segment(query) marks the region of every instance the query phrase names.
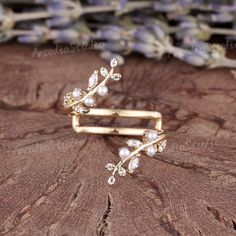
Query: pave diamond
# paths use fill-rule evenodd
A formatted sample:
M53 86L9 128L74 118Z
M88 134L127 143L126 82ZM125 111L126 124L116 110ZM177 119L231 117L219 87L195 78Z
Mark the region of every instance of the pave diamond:
M126 142L129 147L135 147L136 148L142 145L142 142L138 140L132 139L131 139Z
M113 68L117 66L118 64L118 62L116 58L113 58L110 63L110 66Z
M114 184L116 179L115 178L114 176L110 176L108 179L108 183L109 185L113 185Z
M118 73L114 73L111 77L113 80L118 81L120 80L122 76L120 76L122 75Z
M100 70L101 75L104 77L106 77L108 74L108 70L106 68L102 67Z
M118 174L121 176L125 176L126 174L126 170L122 167L121 166L118 170Z
M109 171L113 171L113 170L115 167L115 165L111 163L107 163L105 166L105 168Z

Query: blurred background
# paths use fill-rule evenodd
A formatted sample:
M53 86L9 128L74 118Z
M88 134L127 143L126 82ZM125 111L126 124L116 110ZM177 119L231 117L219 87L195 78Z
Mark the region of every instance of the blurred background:
M55 50L59 50L63 53L85 50L99 50L102 58L108 61L117 56L120 64L124 64L125 56L131 53L139 53L144 57L158 60L166 54L176 57L194 66L203 66L208 68L223 67L236 68L236 62L226 56L226 52L232 50L236 47L236 0L220 1L190 0L164 0L160 1L148 0L137 1L133 0L83 0L79 1L69 0L0 0L0 42L5 43L11 41L16 41L21 44L44 45L55 44L54 50L43 53L55 53ZM39 56L40 52L36 48L33 56Z

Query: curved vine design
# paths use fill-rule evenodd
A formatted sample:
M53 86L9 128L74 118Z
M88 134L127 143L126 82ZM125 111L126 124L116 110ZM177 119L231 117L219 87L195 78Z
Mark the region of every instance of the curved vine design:
M138 168L139 164L139 157L141 156L141 152L143 152L148 156L153 157L157 152L161 152L165 149L167 141L165 138L165 134L159 132L155 130L146 130L144 133L142 142L139 140L134 139L130 139L125 143L129 146L128 147L132 149L131 151L127 148L121 148L119 151L119 155L121 159L119 163L118 164L108 163L104 166L108 171L112 172L112 174L108 179L108 184L112 185L115 183L116 179L115 175L117 172L119 176L125 176L127 172L132 173ZM127 163L126 168L123 166Z
M95 106L96 102L95 94L97 93L98 95L102 96L106 96L108 93L108 87L106 86L107 82L111 79L115 81L119 81L121 79L121 75L118 73L114 73L114 69L118 64L117 58L113 58L110 63L111 68L109 72L105 67L101 67L99 71L95 70L88 80L88 86L87 91L84 90L80 88L76 88L71 92L67 93L64 99L63 105L66 108L72 107L72 110L77 113L82 114L87 113L90 111L89 107L91 107ZM103 79L100 83L100 80L99 75L104 78Z

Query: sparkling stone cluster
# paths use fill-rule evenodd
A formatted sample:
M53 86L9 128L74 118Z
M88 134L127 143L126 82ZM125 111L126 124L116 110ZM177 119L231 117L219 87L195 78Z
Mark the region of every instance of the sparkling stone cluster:
M94 96L95 92L96 93L101 96L105 96L108 95L108 87L106 86L106 82L111 78L112 80L117 81L121 79L121 75L118 73L109 72L105 67L101 67L100 71L95 70L93 74L89 77L88 81L88 85L87 92L79 88L75 88L72 92L67 93L67 94L64 98L63 106L68 107L74 104L72 107L72 110L77 113L82 114L89 112L89 108L95 106L96 102L96 98ZM111 60L110 65L112 69L115 68L118 64L118 62L116 58L115 58ZM99 74L104 78L99 84Z
M124 147L119 149L119 155L121 160L117 165L110 163L106 164L105 168L109 171L114 173L108 178L108 184L112 185L115 183L116 179L114 175L116 171L117 171L120 176L125 176L127 172L132 173L137 169L139 165L139 161L140 153L141 151L145 152L147 156L152 157L158 152L162 152L165 149L166 145L166 140L164 139L158 142L154 142L158 139L159 135L157 131L155 130L148 130L144 132L142 143L140 140L133 139L129 139L126 143L127 144L129 148ZM127 170L126 170L121 166L128 161L129 161L127 168ZM145 147L144 149L142 146L143 144ZM129 149L131 147L132 151ZM137 153L137 149L139 149L138 151ZM149 144L150 142L150 145L146 145Z

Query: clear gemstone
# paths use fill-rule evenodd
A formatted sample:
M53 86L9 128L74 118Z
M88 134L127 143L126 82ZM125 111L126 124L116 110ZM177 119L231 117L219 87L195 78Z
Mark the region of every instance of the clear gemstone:
M104 77L106 77L108 74L108 70L106 68L102 67L100 70L101 75Z
M114 184L116 179L115 178L114 176L110 176L108 179L108 184L113 185Z
M138 159L137 157L133 159L129 162L128 169L131 171L136 170L134 169L138 168L139 164L139 157Z
M107 163L105 166L105 167L108 171L112 171L115 167L115 165L111 163Z
M76 88L75 88L72 93L72 96L75 98L79 98L82 94L80 89Z
M121 166L118 170L118 174L121 176L125 176L126 174L126 170L122 167Z
M98 76L97 72L94 72L90 77L88 82L88 86L90 89L93 88L97 85L98 81Z
M136 147L136 148L142 145L142 142L138 140L132 139L131 139L126 142L129 147Z
M110 66L113 68L117 66L118 64L118 62L116 58L113 58L110 63Z
M118 73L114 73L111 77L113 80L118 81L120 80L122 76L120 76L122 75Z

